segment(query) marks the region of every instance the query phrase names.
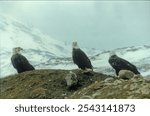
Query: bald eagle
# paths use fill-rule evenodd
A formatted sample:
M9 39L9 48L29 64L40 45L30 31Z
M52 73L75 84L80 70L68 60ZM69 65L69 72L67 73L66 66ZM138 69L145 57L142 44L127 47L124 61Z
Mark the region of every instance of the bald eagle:
M127 70L131 71L135 74L140 74L140 73L137 69L135 65L132 64L128 61L124 59L119 57L115 54L111 54L113 55L110 55L109 60L109 64L115 69L117 77L118 75L120 70Z
M17 48L13 48L13 54L11 58L11 62L13 66L17 71L19 73L32 70L35 70L35 68L30 64L26 58L25 56L24 58L24 56L20 54L20 51L24 50L20 47L15 47Z
M77 66L83 70L89 70L87 69L93 70L93 68L90 60L87 56L78 46L77 42L73 42L72 45L72 57L73 61Z

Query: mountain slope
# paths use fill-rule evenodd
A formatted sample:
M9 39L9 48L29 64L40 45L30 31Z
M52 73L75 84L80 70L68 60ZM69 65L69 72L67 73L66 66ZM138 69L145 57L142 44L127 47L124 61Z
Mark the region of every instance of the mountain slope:
M0 15L0 78L13 74L17 73L15 69L13 67L11 63L10 59L12 55L12 48L20 46L21 47L25 49L22 53L36 69L67 69L67 70L79 68L72 62L71 53L71 45L66 44L60 41L56 40L45 34L44 34L37 29L33 27L26 25L19 21L10 17ZM141 46L134 46L115 49L112 51L115 51L117 55L127 60L136 65L138 69L144 77L150 75L150 46L148 45L143 45ZM94 71L102 73L111 75L115 75L114 71L108 62L109 54L112 50L103 51L96 49L80 48L88 55L91 60L92 64L94 67Z
M144 77L145 76L150 75L150 46L146 45L142 46L136 46L121 48L115 49L113 50L118 56L123 58L129 61L135 65L136 65L138 69ZM108 62L109 57L109 53L112 51L103 51L96 55L97 56L92 57L94 66L95 66L95 70L99 72L102 72L106 74L114 74L114 72Z
M37 29L32 27L30 27L18 21L17 20L7 16L0 15L0 58L1 65L0 66L1 71L0 73L0 77L3 76L5 76L13 73L9 73L11 72L15 72L10 62L10 60L12 53L12 48L20 46L21 47L25 50L23 53L35 67L40 62L45 62L51 58L54 57L65 57L69 55L70 55L70 46L65 45L63 42L56 40L42 33Z

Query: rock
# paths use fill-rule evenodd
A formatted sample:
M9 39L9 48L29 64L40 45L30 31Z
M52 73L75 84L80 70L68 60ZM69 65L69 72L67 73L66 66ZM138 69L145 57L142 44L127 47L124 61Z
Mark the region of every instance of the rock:
M130 90L133 91L137 89L138 88L138 84L136 83L134 83L130 85Z
M103 81L106 82L111 82L115 79L113 78L107 78Z
M140 74L137 74L136 76L135 74L133 78L142 78L144 77Z
M144 78L146 82L149 82L150 84L150 77L145 77L147 78Z
M142 96L143 95L150 95L150 86L148 85L143 86L142 88L140 88Z
M93 99L93 97L89 96L81 96L80 99Z
M145 81L143 78L133 78L129 80L131 80L131 82L137 83Z
M65 78L67 85L68 88L70 88L77 85L78 83L77 76L74 72L70 71L68 75L67 73L67 76Z
M122 88L124 89L128 89L129 88L128 85L126 85Z
M118 79L129 79L133 78L135 74L131 71L127 70L120 70L119 73L118 77L120 78Z
M82 74L88 75L89 76L93 76L94 74L93 75L93 70L88 68L84 69L86 70L82 70Z
M122 81L120 80L115 80L113 84L113 85L117 85L122 84Z

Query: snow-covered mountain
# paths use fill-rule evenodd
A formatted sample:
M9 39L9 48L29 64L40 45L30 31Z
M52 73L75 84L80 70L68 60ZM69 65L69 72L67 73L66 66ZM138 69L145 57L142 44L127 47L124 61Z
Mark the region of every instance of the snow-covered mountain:
M60 41L54 39L47 35L42 33L37 29L33 27L24 24L14 19L7 16L1 16L0 14L0 77L4 77L8 75L14 74L18 73L16 71L11 64L11 63L10 59L12 55L12 48L20 46L20 47L24 48L24 52L22 53L36 69L73 69L77 68L77 66L73 64L71 56L71 45L67 45L64 43ZM150 46L146 45L142 45L144 46L133 46L131 47L119 48L112 51L115 51L117 55L127 60L128 60L137 66L140 72L145 76L150 75ZM108 62L109 54L110 51L103 51L95 49L83 49L88 55L90 57L92 64L94 67L94 71L113 75L115 74L114 71Z
M28 26L11 17L0 15L0 77L7 75L12 74L16 72L12 66L10 60L12 53L12 48L21 46L24 50L24 53L23 53L36 68L41 68L36 66L40 63L38 62L45 62L51 58L58 57L62 57L62 58L70 55L71 51L71 46L65 45L66 44L62 42L52 38L49 36L40 32L39 30L33 27Z
M121 48L115 49L113 50L118 56L123 58L129 61L135 65L136 65L138 69L144 77L145 76L150 76L150 46L144 45L142 46L136 46ZM96 50L95 54L96 53L98 52L99 53L95 55L93 54L91 55L89 51L89 54L87 49L86 52L90 58L95 72L100 72L109 75L115 75L115 71L112 68L108 62L109 56L109 55L112 50L104 51ZM72 61L71 57L67 57L69 58L59 58L55 59L55 58L50 60L47 64L51 64L53 68L68 69L73 69L78 67L72 63Z
M118 56L123 58L129 61L135 65L136 65L138 69L141 73L143 76L147 76L150 75L150 46L146 45L142 45L144 46L136 46L120 48L113 50ZM114 74L114 70L111 67L108 62L109 54L111 51L107 50L109 51L103 51L96 55L97 56L92 57L94 66L96 71L101 72L108 74Z

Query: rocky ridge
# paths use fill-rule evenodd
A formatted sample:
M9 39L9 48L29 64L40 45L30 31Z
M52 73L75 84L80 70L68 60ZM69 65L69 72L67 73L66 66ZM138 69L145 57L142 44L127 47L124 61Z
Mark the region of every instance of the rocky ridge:
M9 76L5 78L1 78L0 81L0 98L3 99L35 99L146 99L150 98L150 77L142 78L132 78L128 80L120 79L117 78L112 76L94 72L90 75L83 74L81 70L71 70L73 72L77 75L78 82L79 82L77 87L71 90L67 88L67 84L66 83L65 78L68 74L70 70L61 70L50 69L48 70L41 70L29 71L19 74Z

